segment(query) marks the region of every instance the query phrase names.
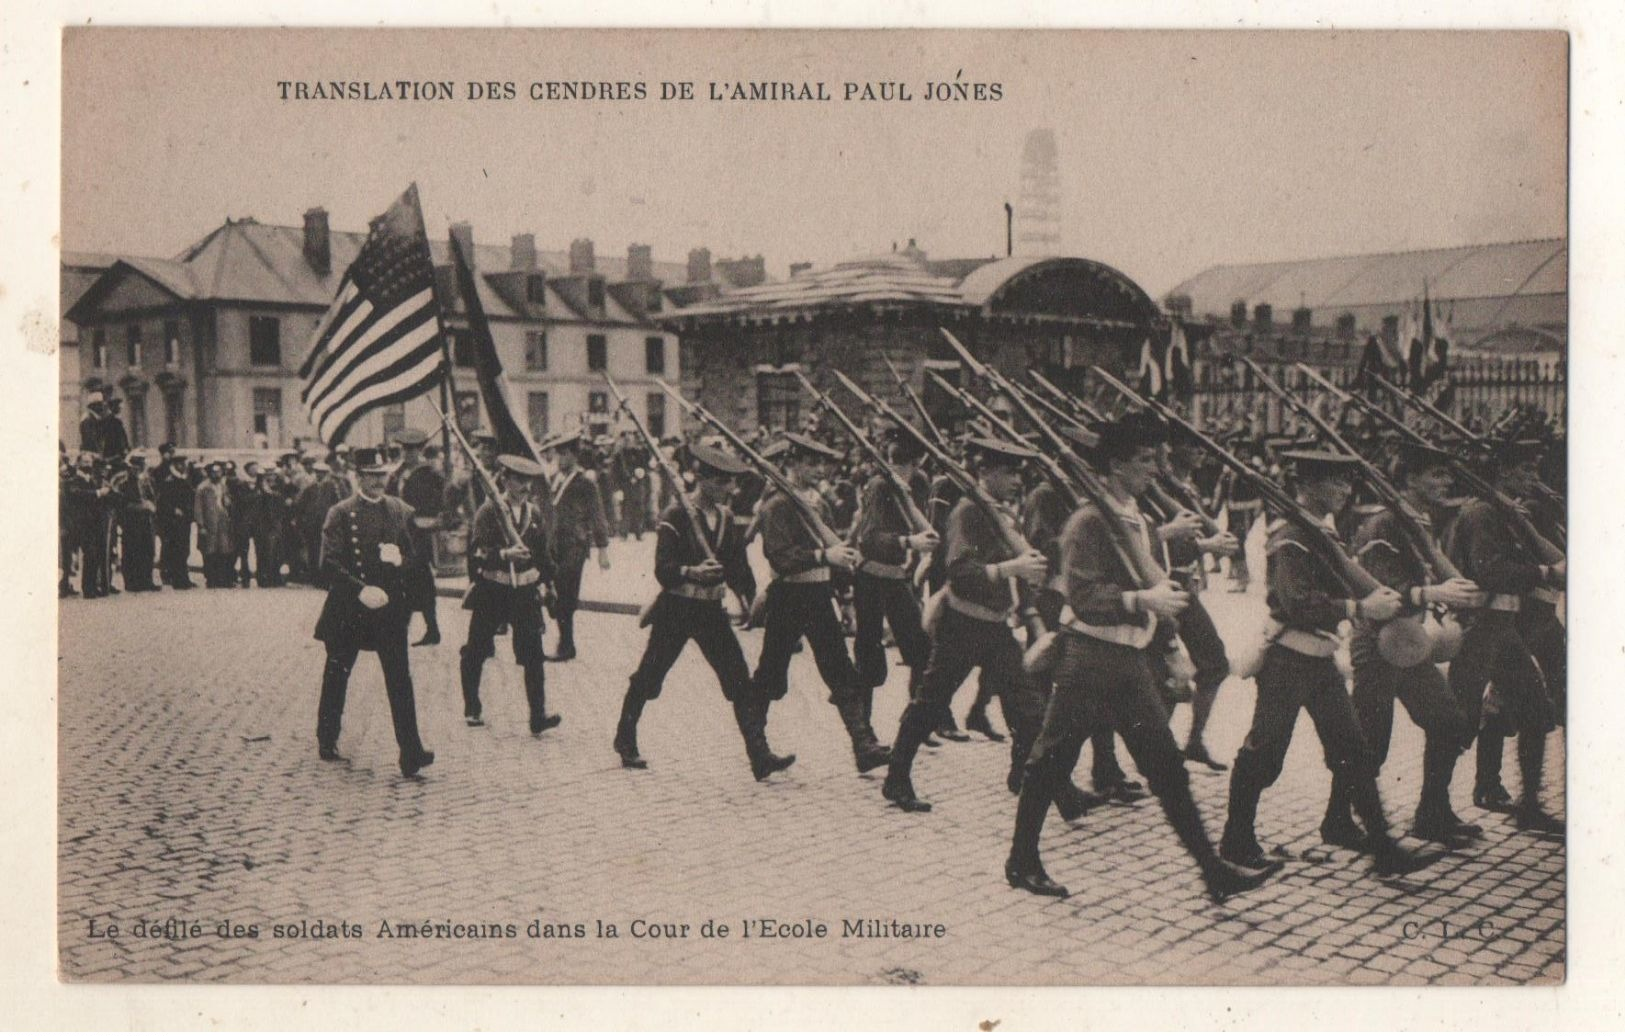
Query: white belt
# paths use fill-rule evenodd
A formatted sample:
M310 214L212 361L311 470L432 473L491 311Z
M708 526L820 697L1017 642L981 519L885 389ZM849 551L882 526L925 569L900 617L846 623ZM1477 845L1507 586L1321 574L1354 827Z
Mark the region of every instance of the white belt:
M829 582L831 577L829 567L821 566L800 572L779 577L779 582L803 584L825 583Z
M1561 594L1558 590L1548 587L1538 587L1530 591L1529 596L1533 598L1556 606L1560 601Z
M947 594L946 600L949 607L969 617L989 622L1000 623L1005 623L1009 615L1009 610L997 610L965 600L957 595L950 589Z
M1333 633L1316 633L1294 629L1285 629L1275 639L1275 643L1296 653L1313 657L1328 658L1334 655L1340 643L1339 638Z
M1521 601L1518 595L1512 594L1494 594L1489 597L1485 605L1486 609L1500 612L1515 613L1521 611Z
M439 524L439 519L435 516L415 516L412 520L415 527L421 529L431 529L438 528Z
M1151 642L1156 630L1156 617L1147 613L1144 625L1127 624L1095 625L1083 622L1069 606L1064 606L1060 616L1060 624L1068 630L1094 639L1142 650Z
M531 568L512 574L504 570L486 570L481 572L482 578L504 585L518 587L528 586L539 582L540 578L539 570Z
M725 584L703 585L688 583L682 583L665 591L674 595L696 600L719 602L724 599L726 588Z
M860 571L868 575L884 579L905 579L909 576L906 567L899 565L893 565L871 560L864 560L860 566Z

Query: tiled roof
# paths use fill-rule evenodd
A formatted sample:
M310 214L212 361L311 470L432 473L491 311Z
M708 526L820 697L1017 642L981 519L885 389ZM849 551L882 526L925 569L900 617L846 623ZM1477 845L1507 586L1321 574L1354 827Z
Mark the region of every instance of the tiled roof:
M1421 297L1424 289L1435 300L1479 299L1566 294L1567 274L1566 239L1559 238L1271 263L1214 266L1177 285L1169 294L1191 296L1193 312L1199 316L1227 314L1235 301L1244 300L1250 308L1265 302L1279 315L1303 305L1321 311L1403 303Z

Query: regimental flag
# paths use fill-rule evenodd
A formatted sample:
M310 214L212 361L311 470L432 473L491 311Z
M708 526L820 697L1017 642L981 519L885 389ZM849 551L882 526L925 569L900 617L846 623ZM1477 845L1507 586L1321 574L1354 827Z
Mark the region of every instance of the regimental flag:
M470 341L478 383L498 446L498 453L525 456L540 461L539 452L515 418L507 398L505 377L478 291L472 257L463 255L462 247L456 235L451 236L451 248L459 292L469 324Z
M372 410L420 395L444 375L441 312L434 293L434 270L415 183L385 213L371 222L369 234L356 258L342 278L336 297L315 331L312 348L299 373L305 384L301 394L321 441L332 447L342 442L354 422Z
M1142 346L1137 374L1140 380L1139 390L1141 395L1152 397L1159 399L1163 397L1165 382L1160 365L1155 355L1151 339L1147 336Z
M1192 395L1194 390L1189 343L1181 323L1177 319L1172 322L1169 345L1165 359L1166 382L1169 393L1178 398L1188 400Z

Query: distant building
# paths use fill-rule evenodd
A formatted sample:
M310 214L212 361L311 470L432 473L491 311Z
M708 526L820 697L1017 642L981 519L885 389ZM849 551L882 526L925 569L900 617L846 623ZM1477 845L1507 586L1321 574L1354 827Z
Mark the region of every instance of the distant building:
M884 362L888 358L944 421L959 415L924 373L933 367L952 381L960 378L960 364L938 328L947 328L980 356L1013 376L1032 367L1067 382L1093 362L1118 370L1137 357L1141 343L1166 322L1152 299L1132 279L1104 264L1078 257L931 259L911 239L906 249L817 269L795 263L789 280L701 293L653 318L681 339L683 382L688 393L737 428L795 428L812 406L795 373L800 369L823 389L836 385L829 368L839 369L869 390L901 406L902 396Z
M188 447L284 447L315 436L300 398L298 371L319 322L365 235L330 231L324 209L307 211L302 227L262 224L250 219L228 221L172 259L112 256L105 267L64 264L63 277L89 279L65 315L78 329L78 374L63 378L80 390L101 389L122 394L133 443L151 445L167 439ZM656 263L648 246L632 245L624 258L598 258L591 240L574 240L567 252L539 251L531 234L520 234L507 247L481 244L473 248L482 302L507 376L517 417L539 435L582 424L599 431L612 426L612 406L599 372L606 370L627 387L635 408L659 435L681 424L652 379L679 375L676 336L654 322L673 298L695 299L749 282L761 259L716 263L700 248L684 264ZM430 242L456 369L455 405L465 426L480 423L477 384L446 240ZM439 423L422 398L369 414L348 434L351 442L371 444L407 424L430 430ZM472 241L472 230L464 223L453 230Z

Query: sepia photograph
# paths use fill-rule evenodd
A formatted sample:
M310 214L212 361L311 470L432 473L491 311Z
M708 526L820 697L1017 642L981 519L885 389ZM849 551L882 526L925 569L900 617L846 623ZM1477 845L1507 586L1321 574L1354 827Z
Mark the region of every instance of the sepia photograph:
M62 30L54 922L61 983L761 986L1559 986L1570 976L1568 607L1570 34L1560 31L685 30L107 27Z

